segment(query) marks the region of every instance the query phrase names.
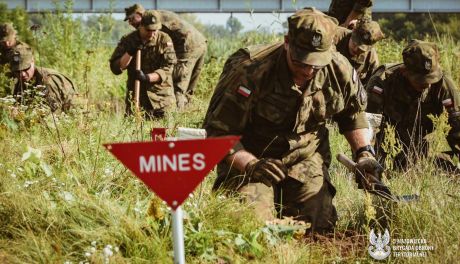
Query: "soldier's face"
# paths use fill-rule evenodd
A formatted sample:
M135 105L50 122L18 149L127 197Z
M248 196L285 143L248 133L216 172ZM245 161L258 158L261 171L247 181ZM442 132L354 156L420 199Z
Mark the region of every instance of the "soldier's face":
M150 40L157 34L158 30L150 30L144 27L140 27L140 33L142 40L146 41Z
M411 78L408 78L410 85L411 83L412 88L419 92L421 92L426 89L429 89L431 86L431 84L423 82L424 81L417 81Z
M128 16L128 23L135 28L138 28L140 25L142 17L142 15L138 13L136 13L132 14L129 18Z
M364 51L360 49L359 50L359 45L356 43L350 38L349 43L349 51L350 55L355 56L359 55L365 52L366 51Z
M423 80L420 80L410 76L410 75L407 70L408 69L403 69L402 73L410 85L413 89L419 92L423 92L423 90L428 89L432 86L428 83Z
M13 37L10 37L4 40L0 41L0 45L4 48L10 49L11 48L16 44L16 40L15 36L11 36Z
M27 82L31 80L34 74L35 69L34 64L34 62L32 62L29 68L26 69L21 71L16 72L16 73L21 80L22 81Z
M322 67L321 67L305 64L292 58L292 55L289 49L289 45L285 45L287 57L286 59L287 59L288 66L293 76L294 81L297 85L302 86L308 81L311 80Z

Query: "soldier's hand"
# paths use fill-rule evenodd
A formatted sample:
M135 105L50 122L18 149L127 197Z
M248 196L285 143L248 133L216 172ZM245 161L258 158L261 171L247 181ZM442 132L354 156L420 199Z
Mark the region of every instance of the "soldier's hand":
M136 79L142 82L149 83L150 81L149 76L142 71L143 70L136 70Z
M134 44L127 47L126 52L131 56L135 56L137 51L140 50L142 50L143 46L144 45L134 45Z
M362 151L356 159L356 167L355 178L359 189L365 189L370 190L373 183L380 183L382 173L384 170L383 168L375 158L373 154L368 151Z
M281 160L269 158L264 158L262 159L255 159L249 162L246 166L245 171L247 176L250 182L259 182L263 183L269 187L270 187L274 184L278 183L286 178L287 173L287 169Z

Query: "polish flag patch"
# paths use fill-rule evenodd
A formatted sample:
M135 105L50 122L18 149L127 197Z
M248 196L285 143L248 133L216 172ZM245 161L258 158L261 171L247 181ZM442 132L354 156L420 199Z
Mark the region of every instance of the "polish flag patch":
M447 108L452 107L453 107L453 102L451 98L447 99L446 99L442 101L443 106Z
M247 88L243 86L239 86L237 90L238 93L245 97L249 97L252 92L252 91Z
M373 92L379 94L383 94L383 89L377 86L374 86L372 89Z

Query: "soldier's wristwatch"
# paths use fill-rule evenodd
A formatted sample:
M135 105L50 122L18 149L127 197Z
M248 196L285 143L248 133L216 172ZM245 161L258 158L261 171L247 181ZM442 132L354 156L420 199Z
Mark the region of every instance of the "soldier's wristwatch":
M370 145L366 145L366 146L359 148L354 154L354 156L353 154L355 161L356 159L361 153L366 151L369 152L374 156L376 155L374 148Z

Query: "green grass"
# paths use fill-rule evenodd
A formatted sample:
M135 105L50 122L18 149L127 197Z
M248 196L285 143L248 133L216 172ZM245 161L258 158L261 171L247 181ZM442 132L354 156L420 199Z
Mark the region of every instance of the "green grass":
M169 127L168 135L174 135L176 126L200 127L211 95L226 57L238 48L246 45L280 40L281 36L250 34L232 39L209 39L209 53L192 106L182 113L171 113L166 119L140 124L130 119L122 119L125 76L113 76L107 62L113 48L96 44L104 37L95 33L83 41L84 32L77 21L62 17L63 28L43 26L63 46L56 46L46 36L38 34L39 65L54 68L71 76L78 85L80 94L90 102L69 115L42 115L39 109L27 109L18 113L11 112L7 102L1 103L0 144L0 250L0 263L107 263L172 263L172 245L171 222L167 207L153 198L151 192L102 147L102 143L150 140L149 131L152 127ZM335 239L316 243L298 238L296 231L285 227L277 228L258 221L249 205L240 203L237 198L229 198L210 192L216 173L211 173L186 202L183 207L187 215L185 221L186 263L373 263L367 252L369 224L374 223L379 211L378 202L357 189L351 175L334 160L330 172L338 193L334 201L339 213ZM425 258L389 258L385 262L436 263L453 263L458 261L460 241L458 179L439 171L428 161L414 165L407 173L393 173L387 182L396 194L420 193L420 201L391 207L390 230L392 238L425 238L435 249ZM459 85L458 55L459 46L446 36L435 40L442 48L442 62L445 69ZM399 62L403 45L388 38L377 46L382 63ZM333 128L331 139L333 156L338 153L349 153L345 139ZM362 237L356 238L343 237L343 233L350 230ZM113 253L107 260L104 249ZM75 41L65 42L63 35Z

